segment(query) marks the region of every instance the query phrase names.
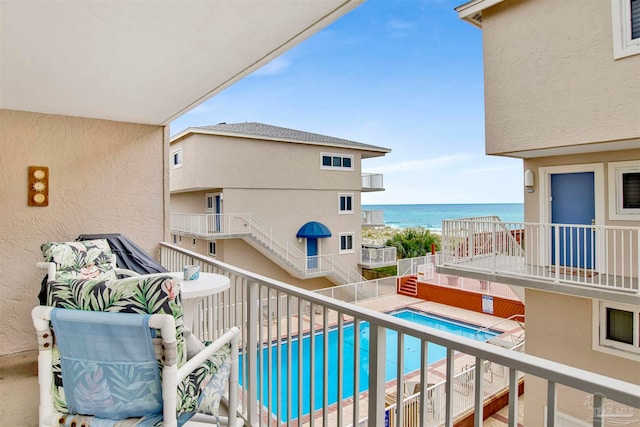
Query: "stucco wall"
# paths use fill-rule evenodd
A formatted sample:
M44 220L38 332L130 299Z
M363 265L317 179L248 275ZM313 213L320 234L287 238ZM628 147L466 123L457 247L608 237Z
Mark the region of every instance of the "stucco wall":
M608 167L610 162L620 162L634 160L640 160L640 149L634 150L613 151L566 156L560 156L526 159L523 164L524 170L529 169L533 170L535 174L535 191L531 193L524 192L525 216L525 222L540 222L540 186L550 184L544 183L541 177L540 168L545 167L574 165L591 164L601 164L604 168L603 178L604 182L604 190L605 216L603 224L610 225L623 226L627 225L634 226L640 226L640 221L633 221L611 220L609 214L609 190Z
M592 350L593 328L598 319L593 319L593 303L591 299L581 298L527 289L526 294L526 352L541 357L640 385L640 370L636 361ZM546 403L546 382L532 377L527 377L525 399L525 426L543 426L544 407ZM587 421L593 415L589 408L586 393L573 390L566 392L560 391L558 398L558 410L582 421ZM564 324L567 327L557 327Z
M330 189L335 188L361 190L360 154L356 151L339 148L334 149L309 145L246 139L196 134L192 134L186 138L173 143L170 151L183 147L183 167L171 170L171 191L196 188L210 188L213 182L218 188L295 188ZM354 155L354 171L320 170L320 152L327 152Z
M483 11L483 37L485 86L486 150L490 155L528 149L576 145L640 137L640 55L613 60L611 2L606 0L589 1L579 0L512 0Z
M165 155L168 145L164 127L133 124L79 118L0 110L0 204L2 211L0 215L0 316L3 320L3 326L0 330L0 355L36 348L36 340L29 312L37 303L37 296L44 273L35 268L35 263L42 260L40 245L45 242L74 240L81 233L121 233L130 238L151 254L158 257L158 243L163 240L165 201L168 189ZM32 165L49 167L49 207L27 207L27 168Z

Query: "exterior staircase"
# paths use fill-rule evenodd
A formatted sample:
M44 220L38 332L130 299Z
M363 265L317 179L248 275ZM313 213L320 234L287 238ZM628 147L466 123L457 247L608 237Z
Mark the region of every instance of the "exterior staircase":
M366 281L359 272L338 259L337 255L322 255L315 257L309 257L296 246L286 239L274 232L270 226L252 214L171 214L171 232L178 233L208 239L220 239L241 238L259 252L282 268L294 277L305 279L317 277L326 277L335 284L340 285ZM314 262L309 262L311 258L315 258Z
M398 294L400 294L414 297L417 296L417 291L418 279L416 275L411 275L404 277L398 278Z

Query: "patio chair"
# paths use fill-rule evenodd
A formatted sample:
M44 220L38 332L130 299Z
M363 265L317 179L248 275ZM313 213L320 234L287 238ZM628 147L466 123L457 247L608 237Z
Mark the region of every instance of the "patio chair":
M224 395L228 395L228 418L221 420L233 425L242 419L236 418L238 377L238 331L235 327L212 343L205 342L201 351L188 360L183 332L183 311L178 280L168 275L144 275L114 281L83 279L55 280L48 283L47 306L37 306L32 313L39 340L40 426L151 426L202 425L189 419L198 413L203 414L197 419L211 424L220 421L218 409ZM102 363L112 361L121 353L128 359L139 359L152 364L159 375L153 375L154 369L128 368L121 372L111 366L99 367ZM134 328L130 323L139 324L133 342L146 344L131 355L132 342L126 338ZM74 364L66 361L79 359L77 351L85 359L90 371L74 370ZM141 386L143 390L161 390L161 410L157 407L158 395L139 392ZM127 334L120 333L114 323L126 324ZM142 406L120 411L131 402ZM105 420L109 418L125 417L126 421ZM144 385L138 381L145 373ZM56 323L61 316L64 323ZM116 349L115 356L108 350Z
M91 240L70 242L50 242L42 245L41 249L45 262L39 262L35 265L41 269L47 270L47 281L77 279L90 279L117 280L119 276L134 276L139 274L134 271L116 267L116 257L113 253L106 239Z

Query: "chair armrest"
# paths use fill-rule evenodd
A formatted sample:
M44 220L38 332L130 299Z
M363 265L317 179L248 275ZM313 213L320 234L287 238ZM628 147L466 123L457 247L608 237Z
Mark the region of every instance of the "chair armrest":
M52 280L55 278L56 268L56 264L52 262L36 262L36 267L43 270L47 270L48 280Z
M196 354L178 369L178 382L180 382L212 356L226 344L231 343L231 357L237 359L238 353L239 330L237 327L233 327L223 335L202 350Z

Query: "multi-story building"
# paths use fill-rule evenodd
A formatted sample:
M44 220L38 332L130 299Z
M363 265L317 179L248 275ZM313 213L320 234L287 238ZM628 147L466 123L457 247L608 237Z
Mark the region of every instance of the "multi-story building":
M448 259L444 271L460 275L509 283L522 295L526 305L526 352L640 385L640 294L638 284L640 261L640 0L557 1L553 0L474 0L458 7L459 16L482 29L485 81L486 154L523 158L525 224L506 224L487 218L446 222L444 232ZM557 402L562 425L581 426L593 417L592 401L583 393L558 391ZM534 378L526 379L525 425L542 426L547 387ZM608 420L631 424L638 422L638 414L610 403Z
M171 233L174 243L231 264L309 289L362 281L361 266L368 266L377 257L370 257L371 250L366 250L364 260L360 249L362 223L361 192L383 190L382 175L361 173L361 160L385 155L389 149L323 135L252 122L189 128L172 137L170 148ZM387 265L395 263L395 257L386 256Z

